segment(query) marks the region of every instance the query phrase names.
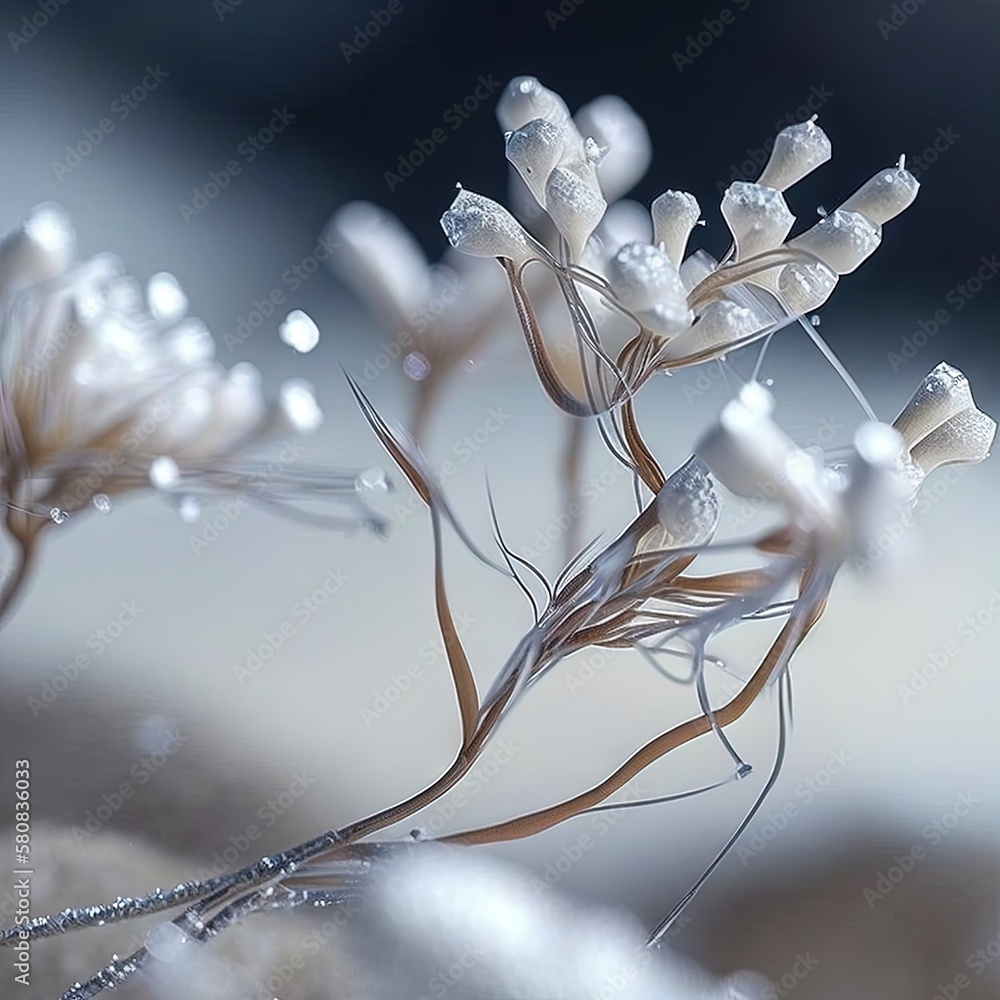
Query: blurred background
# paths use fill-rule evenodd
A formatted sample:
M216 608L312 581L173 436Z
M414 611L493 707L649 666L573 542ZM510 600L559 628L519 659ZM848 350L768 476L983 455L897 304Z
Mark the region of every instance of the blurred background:
M82 255L113 250L139 279L170 270L216 336L221 362L254 361L270 387L295 374L316 385L327 421L304 445L304 460L363 469L386 461L348 394L338 365L359 374L397 339L316 257L331 213L355 198L382 204L412 230L433 261L446 249L437 221L458 182L499 199L507 190L502 138L493 111L499 90L513 75L533 73L575 108L604 93L621 94L647 122L655 158L631 196L646 204L666 187L692 191L704 207L700 245L721 255L728 236L715 206L731 179L755 177L754 156L779 128L816 111L834 146L833 160L794 189L791 206L804 223L903 154L923 185L915 205L886 228L883 247L823 307L821 330L884 418L893 417L925 374L943 358L968 373L982 409L1000 411L1000 372L994 347L997 286L998 5L970 0L748 0L669 4L575 0L495 3L208 0L0 3L0 225L11 229L39 202L57 201L72 215ZM13 760L31 758L35 819L84 832L68 839L82 872L122 864L100 887L63 881L33 911L149 890L145 851L169 853L174 878L284 847L402 799L451 763L459 731L432 610L430 526L404 487L384 501L391 537L326 534L246 510L198 552L200 532L150 495L51 530L32 589L0 637L0 782L13 782ZM691 906L670 944L718 971L754 967L799 998L996 996L999 955L996 760L1000 598L993 461L933 486L916 524L871 573L843 573L826 616L795 658L796 724L784 775L742 841ZM666 684L635 656L616 654L565 663L513 717L464 794L417 819L431 833L462 829L546 804L595 783L645 740L695 711L691 690ZM741 819L768 772L776 732L773 690L733 732L754 776L687 802L579 820L529 841L491 850L572 895L628 908L651 925L686 891ZM474 536L488 541L487 469L506 539L516 551L534 550L564 509L556 473L565 430L535 384L513 324L509 340L460 368L432 417L425 445L432 464L452 459L446 490ZM783 423L799 441L842 447L862 414L817 352L792 330L773 344L767 366ZM531 619L519 594L449 543L448 587L480 685L486 686ZM676 466L728 396L725 380L690 373L649 385L639 415L663 466ZM584 477L595 484L582 535L618 530L630 514L630 488L596 440L589 440ZM636 795L682 790L725 775L730 764L720 745L704 740L651 767ZM319 348L303 358L280 343L275 330L289 308L306 309L323 331ZM414 388L393 365L367 391L387 419L406 420ZM746 677L769 634L763 627L721 654ZM92 662L50 705L31 704L80 652ZM254 651L287 620L295 632L252 676L240 676ZM77 978L93 971L66 940L37 948ZM92 833L87 818L126 780L136 792ZM446 138L406 177L398 165L439 127ZM294 611L333 574L343 585L304 619ZM111 644L98 639L125 604L142 609ZM477 448L462 447L494 410L509 415ZM263 831L254 849L224 856L251 823ZM558 544L538 556L548 574L560 570ZM276 996L321 996L291 982ZM753 357L732 361L746 375Z

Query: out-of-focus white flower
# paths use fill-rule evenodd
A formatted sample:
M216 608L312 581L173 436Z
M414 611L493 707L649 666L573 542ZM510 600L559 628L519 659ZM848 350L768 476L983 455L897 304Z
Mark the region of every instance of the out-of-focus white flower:
M0 370L0 490L8 511L7 526L24 545L48 518L60 524L73 511L149 485L164 491L221 490L244 492L250 477L244 461L262 445L307 434L318 427L323 417L310 388L300 381L286 385L274 401L263 396L260 372L244 362L227 371L213 360L214 343L205 325L186 316L187 300L175 277L164 272L152 276L145 299L135 281L124 273L120 260L107 254L73 264L73 235L68 219L56 206L44 205L0 242L0 308L2 315ZM288 464L269 478L259 476L251 495L267 504L285 504L300 485L295 464ZM324 483L324 494L350 506L354 523L363 507L350 475L334 474Z
M514 1000L531 996L569 1000L612 993L623 1000L721 1000L732 996L725 979L717 979L678 954L644 948L645 933L632 916L570 902L548 886L541 892L528 876L469 851L422 843L407 857L397 858L372 873L370 887L346 930L346 951L360 964L358 982L368 999L393 1000L406 996L432 996L447 988L448 995L465 1000ZM760 989L768 984L764 977L754 977Z

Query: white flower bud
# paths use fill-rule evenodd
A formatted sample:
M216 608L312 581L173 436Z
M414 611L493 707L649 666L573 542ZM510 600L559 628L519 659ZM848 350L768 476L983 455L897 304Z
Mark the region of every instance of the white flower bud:
M782 192L831 158L832 150L830 140L820 127L811 120L782 129L776 137L769 159L757 182Z
M692 230L697 223L701 213L700 207L694 196L686 192L668 190L659 195L653 202L650 209L653 223L654 243L662 243L675 266L680 268Z
M686 547L706 544L714 535L718 525L720 513L720 502L707 466L700 458L692 457L679 468L668 478L656 497L656 510L661 525L666 535L666 545L673 547Z
M872 544L898 514L898 507L911 493L910 485L904 473L905 443L901 435L890 425L869 420L858 428L853 439L854 451L848 463L847 483L840 496L850 535L851 550L856 554L867 552Z
M824 264L816 262L786 264L778 273L777 282L777 291L791 315L804 315L818 308L827 300L832 293L839 279L837 274Z
M838 209L821 220L814 226L788 243L789 247L806 251L817 257L840 275L851 273L876 250L881 241L881 227L862 214Z
M662 348L658 356L665 361L673 361L686 357L716 350L724 351L727 346L749 337L770 325L770 321L757 310L723 299L710 304L689 329L677 336Z
M770 394L757 383L747 383L736 398L723 408L716 426L705 434L696 448L696 453L720 482L736 495L746 497L762 496L775 499L796 513L829 523L836 520L838 507L827 483L823 470L808 453L798 447L771 419L774 403Z
M918 442L957 414L975 405L968 379L961 371L945 362L941 362L927 375L893 423L894 428L901 434L908 448L912 449Z
M902 159L899 165L881 170L858 189L840 206L840 210L860 212L877 224L883 225L906 209L915 199L920 185L914 176L902 166Z
M620 248L607 265L607 278L618 300L635 311L650 310L660 303L680 303L686 309L686 295L677 270L665 251L651 244L631 241Z
M187 314L188 300L176 277L168 272L158 272L150 277L147 287L147 298L150 314L156 319L166 323L173 323L183 318Z
M482 195L460 188L450 208L442 215L440 223L452 247L471 256L502 257L520 264L538 255L536 246L521 225L502 205Z
M75 235L68 217L61 207L53 203L45 203L36 207L20 227L4 235L0 242L0 295L10 297L31 283L50 279L62 273L72 261L75 249Z
M497 119L504 131L515 131L533 119L544 118L555 124L563 124L572 120L567 106L560 96L540 83L535 77L522 76L512 79L505 89L498 102L496 110Z
M630 190L646 172L652 157L652 145L646 125L626 101L616 95L605 95L590 102L579 109L574 117L574 121L581 135L593 137L597 144L607 150L597 167L598 178L605 197L609 202L614 202Z
M362 294L378 305L390 304L396 314L405 317L426 301L428 290L428 261L421 247L394 215L368 202L352 202L339 209L330 220L324 237L334 245L333 261L338 272Z
M996 434L997 424L993 419L974 407L962 411L928 434L911 449L911 458L925 474L929 474L937 468L947 464L973 464L983 461L988 455Z
M566 138L566 128L560 123L555 123L543 118L538 118L505 135L506 156L540 205L545 206L545 187L547 179L562 157Z
M781 193L773 188L744 182L734 182L726 191L721 203L721 211L736 243L736 260L742 260L781 245L787 236L795 220Z
M569 245L571 260L578 260L588 239L601 220L607 208L607 204L595 179L566 166L557 166L548 177L545 194L546 210Z

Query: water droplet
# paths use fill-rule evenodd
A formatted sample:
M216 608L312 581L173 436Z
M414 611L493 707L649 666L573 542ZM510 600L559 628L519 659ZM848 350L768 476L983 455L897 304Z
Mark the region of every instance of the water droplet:
M775 384L773 378L766 378L762 380L762 384L767 387L771 387Z
M112 510L112 503L107 494L101 493L92 497L92 502L97 511L102 514L109 514Z
M150 481L154 488L162 490L170 490L177 486L180 480L180 472L176 462L168 456L159 456L151 464L149 474Z
M813 314L810 318L811 325L815 328L821 326L821 317L817 314Z
M280 388L279 397L284 414L296 432L304 434L314 432L323 423L323 413L316 400L313 387L303 379L288 379Z
M430 363L424 354L418 351L408 353L403 362L403 369L405 374L411 379L415 381L422 381L431 373L431 367Z
M179 516L184 523L190 524L198 522L201 516L201 506L199 500L193 496L183 496L180 501L178 507Z
M49 516L54 523L61 524L65 522L69 516L69 513L57 507L52 507L49 512Z
M469 358L464 361L462 366L464 371L470 373L476 371L477 365L474 359Z
M389 485L386 475L385 470L380 467L371 467L360 472L356 479L356 489L361 493L367 495L379 495L387 493L389 489Z
M296 309L288 313L284 321L279 325L278 334L281 341L301 353L308 353L316 347L320 338L320 332L318 326L310 316L302 310Z

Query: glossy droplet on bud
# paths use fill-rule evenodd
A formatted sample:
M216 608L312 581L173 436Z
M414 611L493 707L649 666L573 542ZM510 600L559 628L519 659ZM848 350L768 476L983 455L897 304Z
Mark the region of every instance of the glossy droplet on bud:
M502 205L477 193L461 188L450 207L442 216L440 223L451 245L457 250L475 256L507 258L519 265L538 255L538 249L521 225Z
M812 254L840 275L851 273L876 250L881 241L881 227L861 213L838 209L801 235L789 241L788 246Z
M768 161L756 183L782 191L786 190L829 159L832 154L832 146L826 134L814 121L810 120L785 128L778 133Z
M880 171L871 178L856 191L839 207L843 210L860 212L877 224L883 225L906 209L915 200L920 185L916 178L900 164Z
M320 338L320 332L318 326L310 316L302 310L298 309L290 311L279 327L278 334L280 340L300 353L308 353L316 347Z
M106 515L111 513L112 509L112 503L107 494L101 493L93 496L92 501L93 505L98 512Z
M653 202L650 209L654 230L653 242L658 244L662 243L675 266L679 269L684 258L690 235L701 214L699 204L694 196L686 192L668 190L659 195Z

